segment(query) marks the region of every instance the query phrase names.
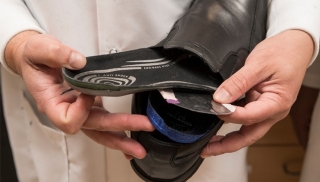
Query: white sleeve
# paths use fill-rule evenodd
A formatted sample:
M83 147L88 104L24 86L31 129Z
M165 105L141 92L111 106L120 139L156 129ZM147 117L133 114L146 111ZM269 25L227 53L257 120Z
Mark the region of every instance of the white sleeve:
M315 49L311 64L315 59L319 52L320 30L320 0L269 0L269 11L267 27L268 26L267 37L270 37L290 29L298 29L307 32L313 38Z
M44 32L39 25L35 20L31 14L29 10L25 4L22 0L0 0L0 56L0 61L4 67L12 73L14 72L9 68L4 59L4 51L6 46L10 39L20 32L28 30L32 30L37 31L41 33L45 33Z

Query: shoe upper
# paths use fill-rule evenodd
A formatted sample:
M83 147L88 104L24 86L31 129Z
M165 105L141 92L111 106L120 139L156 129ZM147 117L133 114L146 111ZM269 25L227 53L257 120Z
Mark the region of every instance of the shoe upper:
M189 51L195 54L203 59L213 72L219 72L224 79L226 79L243 66L246 59L251 50L261 41L265 38L266 32L267 8L267 0L195 0L191 7L184 16L179 19L173 26L167 38L159 44L163 44L164 48L177 48Z
M266 30L267 8L267 0L195 0L187 13L174 24L168 36L155 47L163 47L166 49L181 49L200 57L203 62L198 64L206 63L212 72L219 73L222 78L226 79L243 66L246 59L249 54L256 45L265 38ZM150 120L155 120L156 125L159 121L158 130L150 133L141 131L135 132L131 132L132 138L136 140L144 146L147 152L147 156L143 159L132 159L131 164L136 173L143 179L147 181L175 181L179 182L188 180L197 170L203 160L199 155L201 151L207 143L216 133L223 123L217 117L212 115L211 119L205 118L204 121L212 121L216 125L207 125L213 128L207 130L203 130L202 136L192 143L183 143L171 140L177 136L170 138L171 130L175 130L183 134L195 131L182 124L180 120L181 112L179 112L179 117L175 114L176 110L161 104L159 100L154 100L150 102L150 99L158 99L154 97L148 97L149 92L135 94L133 102L133 113L148 115L147 107L151 103L155 112L148 116ZM201 123L202 119L201 114L193 118L196 122ZM185 113L190 120L191 117ZM168 130L168 132L161 130Z

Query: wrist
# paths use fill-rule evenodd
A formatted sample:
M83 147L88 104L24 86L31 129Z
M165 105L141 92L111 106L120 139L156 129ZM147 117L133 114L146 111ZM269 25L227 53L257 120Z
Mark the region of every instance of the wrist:
M297 55L297 60L298 60L303 62L307 64L305 65L308 66L312 60L313 55L315 51L315 45L313 39L310 34L302 30L301 30L291 29L293 30L288 30L284 32L283 33L284 36L286 36L285 40L288 40L289 42L293 48L292 53Z
M24 47L27 41L31 36L36 35L41 33L34 31L23 31L12 37L6 46L4 54L4 57L7 64L14 72L20 75L21 75L21 62L24 58L23 53Z

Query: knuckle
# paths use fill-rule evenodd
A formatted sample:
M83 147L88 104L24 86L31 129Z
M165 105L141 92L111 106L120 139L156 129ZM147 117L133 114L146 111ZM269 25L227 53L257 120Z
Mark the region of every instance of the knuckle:
M252 116L248 116L246 120L245 120L242 122L246 125L251 125L256 123L260 121L257 117Z
M237 90L242 93L243 93L247 90L245 89L248 88L248 79L243 74L239 73L234 75L230 78L232 78L231 80L236 90Z
M54 42L50 44L49 44L47 48L47 51L48 59L52 61L56 61L57 59L58 57L59 59L59 63L60 61L63 65L64 64L68 63L68 58L69 54L66 55L66 51L64 47L61 43Z
M209 142L204 149L206 152L207 154L208 152L208 155L211 155L209 156L213 155L212 152L214 149L213 147Z
M58 54L61 50L62 49L60 44L59 44L55 42L54 42L50 44L48 44L47 49L47 50L50 54L51 51L53 54Z
M48 59L52 61L56 59L55 58L59 53L61 49L61 46L59 44L53 43L51 43L47 45L47 50L46 50L48 57Z
M61 121L59 125L59 129L63 131L65 133L70 135L74 135L78 133L80 129L81 128L77 126L71 122L66 120L62 120L64 121Z

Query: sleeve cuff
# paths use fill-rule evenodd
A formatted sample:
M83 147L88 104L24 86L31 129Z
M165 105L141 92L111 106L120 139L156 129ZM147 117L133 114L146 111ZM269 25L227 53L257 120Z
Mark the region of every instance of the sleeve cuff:
M287 30L295 29L304 31L309 34L312 38L314 42L315 49L313 55L310 65L314 62L319 52L320 28L320 24L317 22L320 22L320 0L307 0L303 1L297 0L272 0L269 6L268 29L267 33L267 37L271 37Z
M0 31L0 61L6 70L7 70L11 73L17 75L7 64L4 57L4 54L6 46L10 39L19 33L24 31L31 30L36 31L40 33L44 33L45 31L43 30L32 16L25 4L20 0L3 0L5 1L0 1L0 24L2 25Z

